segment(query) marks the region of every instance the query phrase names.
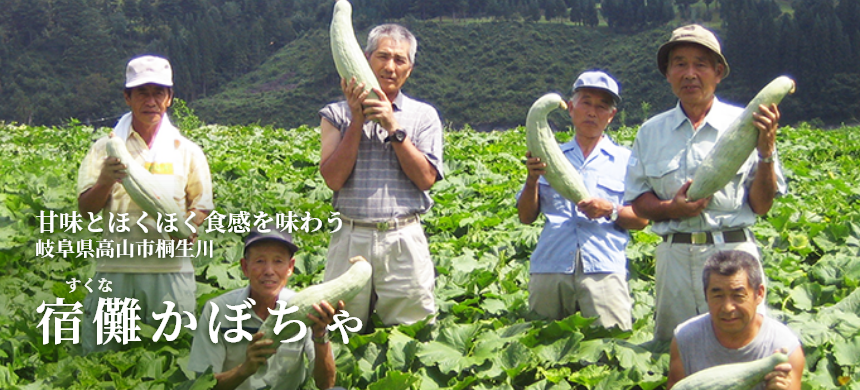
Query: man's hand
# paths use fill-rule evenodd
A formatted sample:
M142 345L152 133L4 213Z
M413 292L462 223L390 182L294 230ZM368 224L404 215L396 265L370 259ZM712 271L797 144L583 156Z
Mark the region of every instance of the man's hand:
M527 150L526 157L527 159L525 163L528 173L526 180L528 184L533 186L536 185L541 175L543 175L546 173L545 169L547 165L546 163L542 162L540 158L536 157L532 157L531 152Z
M96 182L110 189L114 185L112 184L118 183L127 176L126 166L120 162L119 158L107 156L105 159L99 176Z
M759 105L759 112L753 113L754 125L759 131L757 146L758 154L763 157L770 157L775 151L775 139L780 117L780 113L776 104L771 104L770 107Z
M364 109L363 113L366 120L374 121L379 123L379 125L388 131L389 135L393 134L400 126L394 116L393 104L388 99L384 92L378 88L373 88L373 90L379 98L377 99L365 99L363 102Z
M577 203L576 207L590 219L609 218L615 206L610 201L599 198L587 198Z
M352 77L348 83L345 79L341 78L341 88L346 100L352 114L352 120L362 124L366 121L363 110L363 103L370 92L370 90L365 91L365 83L357 83L356 78Z
M791 363L785 362L787 363L782 363L774 367L774 371L767 374L764 379L766 383L766 390L785 390L790 388L792 380L790 375L792 368Z
M277 346L273 345L274 341L270 339L262 339L263 335L262 331L252 335L252 339L246 350L246 359L242 364L240 369L241 375L246 378L251 376L257 372L260 367L265 364L268 358L276 353Z
M336 310L326 301L322 301L318 304L314 304L313 307L319 315L308 314L308 318L313 321L312 330L312 336L317 338L324 337L327 333L326 327L333 322L334 315L345 307L344 301L338 301L338 309Z
M687 201L687 191L693 181L688 181L683 185L681 186L672 200L672 205L675 210L674 215L678 218L687 218L697 216L702 213L702 212L709 203L711 198L708 197L691 202Z

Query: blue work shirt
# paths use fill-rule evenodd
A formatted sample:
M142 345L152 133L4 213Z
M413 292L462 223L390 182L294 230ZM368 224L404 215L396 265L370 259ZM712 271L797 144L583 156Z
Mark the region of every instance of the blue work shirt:
M539 192L540 212L546 216L546 222L536 247L531 256L530 273L574 273L577 251L581 251L583 271L587 273L627 273L626 265L627 261L625 251L629 238L628 232L608 219L602 218L591 220L576 208L575 204L563 197L549 185L542 175L539 180ZM587 158L583 157L582 151L575 139L560 146L564 154L582 176L590 196L604 199L621 206L624 193L624 183L630 150L615 144L608 136L604 135ZM522 193L522 189L517 195L518 200Z

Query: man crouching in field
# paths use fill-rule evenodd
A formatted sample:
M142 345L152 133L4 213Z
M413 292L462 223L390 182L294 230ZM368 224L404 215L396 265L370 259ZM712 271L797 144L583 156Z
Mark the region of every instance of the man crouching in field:
M315 307L319 316L308 315L315 322L304 339L296 342L273 345L273 340L263 338L263 333L257 331L270 314L268 309L275 309L279 300L286 302L287 306L295 292L285 287L293 271L295 262L294 255L299 248L292 242L291 234L273 229L266 233L254 228L245 239L244 255L241 261L242 271L249 280L249 287L231 291L207 302L199 319L192 345L188 368L194 371L203 372L211 365L217 381L216 389L256 389L266 387L276 389L299 389L305 380L307 373L311 370L317 389L328 389L335 385L336 369L326 327L333 319L336 310L325 300ZM251 315L242 322L242 329L235 329L236 321L227 318L236 315L236 311L230 307L242 307L252 300L254 304L252 310L242 311L246 316L249 311ZM217 343L213 343L210 333L210 320L213 315L213 305L218 307L214 320ZM240 335L243 333L253 334L250 341ZM258 373L258 368L267 363L267 368ZM313 364L311 369L304 361L304 357Z
M778 350L782 350L789 355L789 361L776 366L754 390L800 390L802 373L806 361L797 336L785 325L756 311L757 306L764 300L765 290L759 261L749 253L738 250L718 251L705 262L702 278L709 312L688 320L677 327L670 348L670 367L667 389L671 389L679 380L700 370L719 365L752 361L769 356Z

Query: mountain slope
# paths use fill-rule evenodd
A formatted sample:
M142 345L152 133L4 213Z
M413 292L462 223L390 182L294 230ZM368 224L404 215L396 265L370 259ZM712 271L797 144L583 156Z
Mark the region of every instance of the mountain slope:
M531 103L544 93L553 91L568 95L570 86L579 72L594 68L604 69L620 81L624 103L616 122L637 123L647 116L674 104L674 98L656 68L654 56L659 45L668 35L669 29L663 28L627 36L565 23L463 22L409 21L406 25L417 35L419 46L415 69L403 89L409 95L432 104L438 108L445 122L457 127L467 124L478 129L507 128L522 124ZM339 80L331 57L327 30L315 30L292 42L269 59L259 69L234 80L223 92L208 98L194 101L191 105L202 119L209 123L242 124L254 122L291 128L304 124L318 124L317 110L327 103L340 99ZM567 115L556 113L552 120L556 126L567 126ZM359 31L359 40L363 44L367 31ZM643 111L642 102L646 102L652 109Z

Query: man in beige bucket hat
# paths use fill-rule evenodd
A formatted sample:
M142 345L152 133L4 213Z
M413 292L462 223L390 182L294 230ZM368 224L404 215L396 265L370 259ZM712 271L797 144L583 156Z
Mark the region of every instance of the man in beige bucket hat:
M780 113L776 105L760 106L754 122L759 131L757 150L745 163L729 184L710 197L692 202L687 201L686 193L696 169L731 123L743 112L742 108L723 103L714 95L717 85L729 74L729 66L714 33L698 24L675 28L669 40L658 49L657 67L667 80L679 101L675 107L648 120L641 127L634 142L626 179L625 202L631 202L636 213L653 221L652 231L664 238L655 253L656 265L655 340L662 342L671 341L675 327L682 322L708 310L699 276L708 257L720 250L743 250L760 259L754 236L749 229L758 216L769 212L776 195L785 193L786 185L776 156L775 137Z

